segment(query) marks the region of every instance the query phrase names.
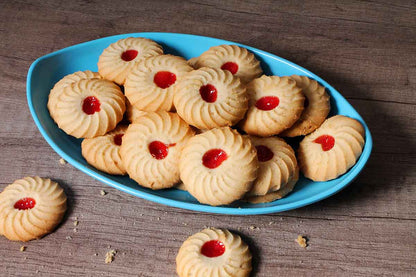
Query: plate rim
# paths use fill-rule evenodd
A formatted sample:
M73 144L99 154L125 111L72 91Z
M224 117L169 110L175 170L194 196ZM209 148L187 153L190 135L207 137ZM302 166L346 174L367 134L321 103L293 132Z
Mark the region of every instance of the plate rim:
M219 214L236 215L248 215L276 213L295 209L309 205L330 197L348 186L363 170L371 154L373 142L371 133L366 123L362 117L342 94L317 75L297 64L273 54L260 49L235 42L212 37L198 35L178 33L156 32L142 32L138 33L130 33L114 35L92 40L63 48L40 57L35 60L31 65L28 71L26 85L26 95L30 112L35 124L43 137L55 152L77 169L86 174L105 184L127 193L156 203L178 208L200 212ZM347 172L348 174L345 179L324 191L307 198L292 202L273 206L263 207L242 208L238 207L220 206L211 206L199 203L191 203L167 198L131 188L95 172L81 164L63 151L48 135L45 129L42 125L34 108L32 97L31 85L33 72L40 62L54 56L70 50L82 47L85 45L94 43L101 40L112 39L116 40L130 36L135 37L143 36L148 37L153 35L172 36L178 35L181 36L188 36L194 38L212 39L217 40L223 44L234 44L284 63L299 70L312 77L333 93L337 94L343 98L353 109L359 116L359 122L364 125L366 137L364 146L360 157L354 166Z

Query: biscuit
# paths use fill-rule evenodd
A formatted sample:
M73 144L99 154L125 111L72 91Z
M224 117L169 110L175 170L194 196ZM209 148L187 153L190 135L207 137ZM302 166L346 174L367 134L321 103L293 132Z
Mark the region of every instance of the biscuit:
M62 93L63 88L68 86L82 79L102 79L101 75L99 75L99 73L87 70L85 71L78 71L72 74L67 75L57 82L51 90L48 98L48 102L47 106L50 113L54 112L53 111L51 107L55 106L58 100L58 97L60 93Z
M116 42L109 45L102 53L99 58L98 64L98 71L104 78L115 82L120 85L124 85L127 76L138 61L148 57L155 56L163 54L163 47L150 39L137 37L128 37L130 38L121 39Z
M318 84L318 82L305 76L293 75L289 76L296 81L297 87L301 88L303 93L305 96L305 106L303 111L299 119L295 122L293 126L286 130L281 133L282 136L289 137L293 137L297 136L306 135L312 132L322 124L328 115L330 110L330 97L326 92L324 87Z
M63 88L54 106L50 106L51 116L60 128L68 134L78 138L90 138L103 135L115 128L118 123L123 117L125 109L125 98L118 86L108 80L96 79L82 79Z
M140 110L147 111L156 111L160 110L169 111L173 110L173 96L175 87L184 74L192 70L193 69L184 58L171 55L160 55L158 56L150 57L138 62L126 79L125 86L125 94L131 104Z
M198 69L198 67L196 66L198 59L198 57L193 57L195 58L192 58L187 61L188 65L189 65L194 69Z
M248 246L239 236L225 229L208 228L191 236L184 242L180 248L176 258L176 270L179 277L203 277L226 276L235 276L244 277L249 276L252 269L251 260L252 262L252 255Z
M246 194L250 196L256 196L265 195L283 188L294 179L298 168L296 157L293 150L283 139L276 137L263 138L251 137L252 143L256 147L258 160L259 160L259 167L258 176L254 183L253 188Z
M0 233L10 240L19 241L27 241L40 238L45 235L53 231L61 221L65 213L67 206L67 199L63 190L57 183L50 180L38 177L25 177L25 178L17 180L12 184L6 187L0 195Z
M261 203L266 203L271 202L284 197L291 192L294 188L299 178L299 169L300 168L296 167L294 174L290 180L289 182L282 186L279 190L267 193L266 195L246 195L246 196L243 200L254 204Z
M213 129L197 135L190 139L182 152L179 164L180 177L185 185L186 190L200 202L205 204L216 205L223 205L228 204L240 198L248 191L252 188L253 182L257 176L258 163L257 158L256 151L248 137L240 135L238 132L228 127Z
M263 76L250 82L247 87L247 91L249 96L249 107L245 118L241 121L240 125L243 130L249 134L264 137L278 134L292 126L299 118L303 110L303 106L305 98L300 89L296 86L296 82L292 79L288 77L268 76Z
M235 45L221 45L212 47L207 51L202 54L195 62L196 68L207 67L216 68L226 70L230 72L237 77L242 81L240 82L247 83L258 77L262 75L262 70L259 62L254 55L246 49Z
M179 115L189 124L201 129L211 129L217 127L229 126L233 125L242 119L248 107L248 96L245 88L237 77L233 76L230 72L212 68L201 68L185 75L183 79L179 81L174 94L174 104Z
M139 185L153 189L162 189L171 187L179 182L179 168L178 164L181 151L188 139L194 135L192 128L187 124L176 114L163 111L158 112L148 112L132 124L130 124L124 136L120 150L120 154L124 165L129 176L136 181Z
M121 145L122 139L127 128L127 126L123 125L119 125L116 129L104 135L93 138L88 139L84 139L81 144L82 155L86 160L89 164L98 169L109 174L118 175L123 175L127 173L122 163L119 151Z
M361 154L365 141L365 130L361 123L354 119L341 115L337 115L327 119L321 126L312 133L306 136L300 143L298 151L298 159L301 170L304 176L315 181L325 181L334 179L348 171L354 165Z
M131 123L132 123L137 120L137 119L145 114L146 114L146 112L138 109L138 108L130 104L130 103L127 98L126 101L126 114L127 120Z

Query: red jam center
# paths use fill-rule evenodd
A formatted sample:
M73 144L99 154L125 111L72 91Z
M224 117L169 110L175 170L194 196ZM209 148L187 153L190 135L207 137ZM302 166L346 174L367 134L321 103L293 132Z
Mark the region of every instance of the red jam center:
M202 254L207 257L212 258L220 256L224 254L225 250L225 246L222 241L216 240L210 240L212 241L205 242L201 248L201 254Z
M228 157L225 151L221 149L211 149L204 153L202 160L204 166L208 168L212 169L216 168L222 164Z
M165 144L160 141L152 141L148 146L149 151L153 158L154 158L158 160L164 159L168 155L169 147L172 147L176 145L176 143L169 144Z
M258 159L261 162L265 162L270 160L273 158L274 154L268 147L263 145L258 145L260 146L256 146Z
M233 75L237 73L238 69L238 65L236 63L232 62L228 62L224 63L221 67L222 70L226 70L230 71Z
M83 110L86 114L91 115L95 113L100 111L100 102L97 98L93 96L89 96L84 99L82 107Z
M119 146L122 144L122 138L124 134L118 134L114 136L114 143Z
M258 109L262 110L267 111L271 110L275 108L279 105L279 98L274 96L265 96L267 97L263 97L258 100L257 101L255 105Z
M163 89L165 89L169 87L175 83L176 81L176 76L175 74L168 71L160 71L156 73L154 77L154 83L159 87Z
M123 52L121 56L122 60L126 61L130 61L136 58L138 54L138 51L136 50L127 50Z
M201 96L203 100L209 103L212 103L216 101L217 99L217 92L216 87L210 84L206 84L208 85L201 86L199 91Z
M25 210L34 208L36 204L36 201L32 198L31 198L26 197L19 200L14 204L14 208L20 210Z
M321 144L322 150L324 151L328 151L334 147L335 141L334 137L333 137L329 135L321 135L312 142L314 142L320 144Z

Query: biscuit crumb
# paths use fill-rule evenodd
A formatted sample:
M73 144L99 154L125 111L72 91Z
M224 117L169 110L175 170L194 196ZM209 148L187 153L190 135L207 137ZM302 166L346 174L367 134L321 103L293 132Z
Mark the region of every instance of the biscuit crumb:
M98 253L95 253L94 256L98 256Z
M107 252L105 258L105 263L107 264L112 263L117 252L116 250L111 250Z
M268 224L269 225L271 225L275 222L272 221L271 220Z
M67 164L66 159L65 161L62 157L59 161L60 164L63 165Z
M301 247L306 248L308 246L307 242L307 238L300 235L299 234L296 241Z
M253 230L259 230L260 228L256 226L253 225L248 227L250 228L248 229Z
M189 224L185 223L181 223L185 226L187 226Z
M77 228L74 228L73 231L75 234L77 232Z
M20 252L24 252L26 250L26 246L21 246L20 248Z
M78 226L79 222L78 220L75 220L73 223L74 226Z
M73 238L70 236L66 236L67 241L68 240L71 240Z
M106 191L102 190L101 189L100 194L102 196L104 196L108 193Z
M159 217L156 219L159 221L162 219Z

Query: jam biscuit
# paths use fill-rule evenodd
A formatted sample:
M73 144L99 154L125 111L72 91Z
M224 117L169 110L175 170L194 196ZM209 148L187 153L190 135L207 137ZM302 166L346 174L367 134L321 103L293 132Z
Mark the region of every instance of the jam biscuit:
M48 102L47 106L50 113L54 111L52 107L55 106L58 100L60 93L62 93L63 88L68 86L82 79L102 79L101 75L99 75L99 73L87 70L85 71L78 71L72 74L67 75L57 82L51 90L49 95Z
M162 189L171 187L179 182L179 168L178 164L181 151L188 139L194 135L192 128L187 124L176 114L163 111L158 112L148 112L128 127L123 139L120 151L123 163L130 177L143 186L153 189Z
M161 46L148 38L130 37L129 38L121 39L116 42L109 45L102 53L99 58L98 64L98 71L104 78L115 82L120 85L124 85L127 76L138 61L148 57L155 56L163 54L163 50Z
M294 174L288 183L285 183L287 184L281 186L279 190L267 193L266 195L251 195L253 196L247 195L243 200L254 204L271 202L284 197L291 192L294 188L299 178L299 169L300 168L296 167Z
M227 71L211 68L201 68L185 75L183 79L179 81L174 94L174 104L179 115L189 124L201 129L211 129L217 127L229 126L233 125L242 119L248 107L248 97L245 87L241 84L240 80Z
M337 115L327 119L321 126L312 133L306 136L301 142L298 151L298 156L300 168L303 173L306 177L315 181L325 181L334 179L348 171L354 165L361 154L365 141L365 131L361 123L354 119L341 115Z
M197 135L190 139L182 152L179 165L181 179L185 185L185 188L201 203L213 205L221 205L228 204L239 199L248 191L252 188L253 182L257 176L258 164L256 151L248 137L240 135L238 132L228 127L213 129Z
M303 110L303 106L305 98L300 89L296 86L296 82L289 77L267 76L263 76L250 82L246 88L250 98L249 103L249 108L245 117L240 124L241 128L250 135L255 135L264 137L278 134L284 130L290 128L299 118Z
M140 110L147 111L156 111L160 110L169 111L173 110L173 96L175 87L184 74L193 70L193 69L184 58L171 55L160 55L158 56L150 57L138 62L126 79L125 86L125 94L131 104Z
M262 73L260 62L256 59L254 55L246 49L235 45L221 45L212 47L207 51L200 56L195 63L196 68L207 67L216 68L226 70L230 72L235 76L240 78L241 82L246 83L251 81L256 78L260 77Z
M55 105L50 107L51 115L59 127L68 134L78 138L90 138L103 135L115 128L118 123L123 117L125 109L125 98L119 87L113 83L107 80L97 79L83 79L64 87L62 91L59 95Z
M81 144L82 155L86 160L89 164L98 169L109 174L118 175L123 175L127 173L122 163L119 151L121 145L122 139L127 128L128 127L120 124L117 128L110 132L105 135L83 140Z
M296 81L296 85L300 88L305 96L305 107L299 119L293 126L281 133L282 136L291 137L306 135L312 132L322 124L328 115L330 108L330 97L326 92L324 87L318 84L317 81L311 79L305 76L293 75L289 76Z
M27 241L40 238L45 235L53 231L61 221L65 213L67 206L67 199L63 190L57 183L50 180L38 177L25 177L25 178L17 180L12 184L6 187L0 195L0 233L10 240L21 241Z
M259 164L258 178L255 181L252 189L246 194L249 196L256 196L265 195L272 192L280 190L295 179L298 168L296 157L293 150L283 139L276 137L263 138L251 137L252 143L256 147Z
M144 111L139 110L138 108L130 104L130 103L127 98L126 101L126 114L127 120L131 123L135 122L139 117L145 114L147 113Z
M198 61L198 57L196 57L189 59L187 62L192 68L197 69L199 68L196 66L196 65Z
M182 245L179 250L176 260L176 270L179 277L203 277L226 276L235 276L244 277L249 276L252 269L251 261L252 255L248 246L239 236L225 229L208 228L189 237Z

